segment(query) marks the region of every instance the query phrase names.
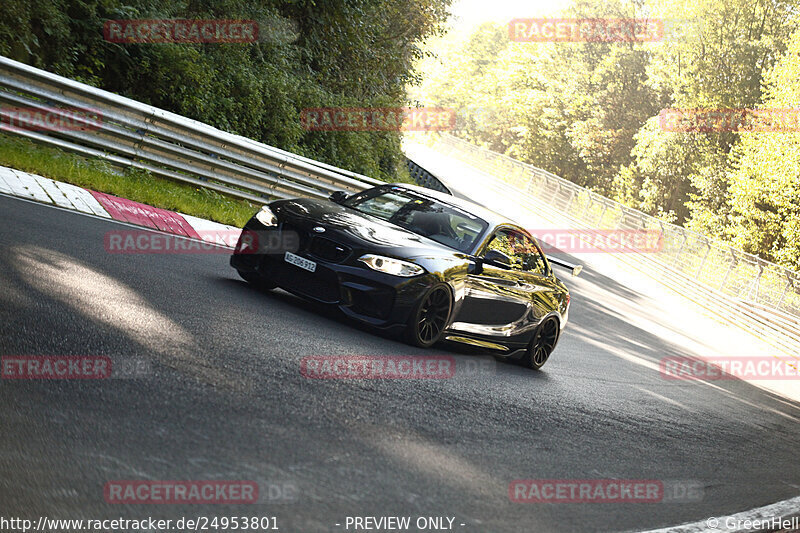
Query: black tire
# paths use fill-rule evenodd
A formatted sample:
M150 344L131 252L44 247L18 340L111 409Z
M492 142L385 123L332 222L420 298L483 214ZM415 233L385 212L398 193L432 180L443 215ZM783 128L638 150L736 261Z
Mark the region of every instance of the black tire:
M537 329L535 334L529 345L525 354L521 359L521 363L527 367L536 370L540 369L547 361L555 346L558 340L560 332L558 322L555 318L551 317L543 321Z
M269 281L263 279L258 273L238 270L237 271L242 278L249 283L262 290L266 291L274 289L277 285Z
M453 305L451 293L446 284L440 284L433 287L427 292L411 315L405 331L406 341L410 344L425 348L432 346L441 339L451 314Z

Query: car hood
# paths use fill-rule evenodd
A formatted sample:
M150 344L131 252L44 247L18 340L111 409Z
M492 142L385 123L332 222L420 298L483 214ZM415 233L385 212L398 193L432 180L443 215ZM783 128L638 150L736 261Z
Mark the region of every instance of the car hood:
M270 206L280 221L286 221L310 232L317 226L324 228L329 237L340 236L353 244L361 244L368 249L381 249L408 258L428 255L465 257L465 254L386 221L359 212L328 200L303 199L283 200L273 202Z

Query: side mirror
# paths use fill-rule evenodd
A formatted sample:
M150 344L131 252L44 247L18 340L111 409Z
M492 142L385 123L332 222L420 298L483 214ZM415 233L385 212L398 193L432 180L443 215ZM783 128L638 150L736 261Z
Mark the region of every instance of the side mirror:
M488 263L501 268L507 269L511 269L511 260L509 256L502 252L495 249L491 249L487 251L484 257L484 262Z
M333 191L329 196L329 200L335 203L341 204L348 199L349 195L346 191Z
M483 258L475 257L470 257L470 260L467 266L467 273L474 275L480 275L483 270Z

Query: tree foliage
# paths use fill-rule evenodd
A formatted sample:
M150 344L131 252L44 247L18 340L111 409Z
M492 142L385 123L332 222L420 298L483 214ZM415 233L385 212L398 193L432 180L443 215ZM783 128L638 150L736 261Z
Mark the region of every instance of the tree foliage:
M310 132L301 127L300 112L308 107L400 107L406 105L406 86L419 80L412 67L423 55L422 41L440 32L451 0L51 0L44 2L4 0L0 15L0 53L11 58L214 125L219 128L376 177L395 179L403 164L398 132ZM254 19L259 25L258 43L198 44L124 44L107 42L103 37L103 23L110 19Z
M730 200L731 224L728 230L731 241L746 250L789 265L800 265L800 133L751 132L742 134L742 140L732 154L733 168L726 176L730 187ZM766 93L761 107L779 109L797 109L800 99L800 30L792 39L789 49L767 76L765 81Z
M456 135L543 168L652 215L687 226L797 269L800 265L797 218L800 171L796 133L721 131L667 131L658 116L663 109L750 109L760 107L800 107L800 65L797 32L800 0L644 0L624 1L577 0L559 16L563 18L645 18L665 21L664 42L510 42L505 25L486 25L476 30L466 42L452 42L451 60L427 66L429 74L415 94L421 102L455 106L470 118L473 104L492 110L479 116L484 120L462 119Z

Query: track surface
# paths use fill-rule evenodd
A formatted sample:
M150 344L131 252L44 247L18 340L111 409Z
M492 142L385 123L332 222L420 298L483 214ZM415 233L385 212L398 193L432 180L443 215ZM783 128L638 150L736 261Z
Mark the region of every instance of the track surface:
M0 355L107 355L115 361L136 360L145 365L140 377L97 381L0 381L0 514L4 516L66 518L218 516L277 516L281 531L343 531L345 516L454 516L457 532L614 531L660 527L748 509L800 495L800 462L798 456L800 407L742 382L705 383L663 380L652 366L660 357L693 353L631 324L630 317L653 319L670 329L670 318L656 303L591 270L567 281L572 291L571 320L551 361L538 373L508 364L484 365L482 372L444 380L309 380L300 375L300 358L309 355L455 355L460 364L483 359L479 355L439 348L425 352L370 332L282 292L260 293L238 279L224 255L111 255L103 250L103 234L123 227L118 224L0 196ZM588 478L695 480L704 484L703 501L666 504L519 504L508 501L508 483L516 479L584 479ZM103 484L114 479L196 480L213 479L257 480L261 485L288 483L298 488L294 501L237 506L109 505L103 500Z

